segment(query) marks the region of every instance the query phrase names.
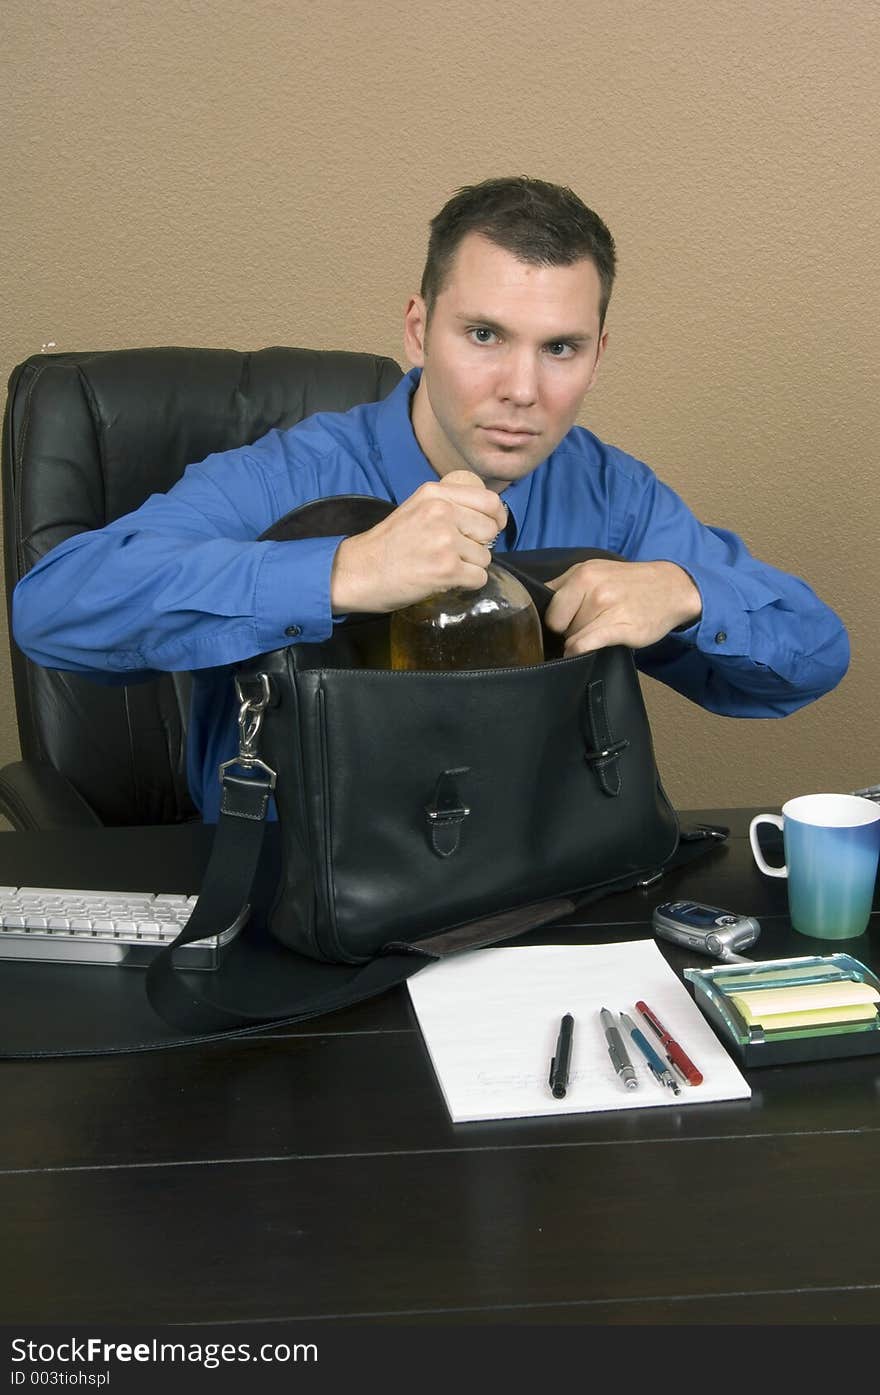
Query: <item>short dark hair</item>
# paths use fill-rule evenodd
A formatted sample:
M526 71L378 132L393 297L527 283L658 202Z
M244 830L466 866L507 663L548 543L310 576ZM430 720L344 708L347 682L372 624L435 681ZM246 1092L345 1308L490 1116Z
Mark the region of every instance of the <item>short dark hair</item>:
M600 279L600 327L604 322L616 271L616 251L613 237L602 219L584 204L570 188L523 176L492 179L459 189L431 221L428 251L420 289L429 314L445 284L458 247L467 234L475 231L527 264L565 267L587 257L595 263Z

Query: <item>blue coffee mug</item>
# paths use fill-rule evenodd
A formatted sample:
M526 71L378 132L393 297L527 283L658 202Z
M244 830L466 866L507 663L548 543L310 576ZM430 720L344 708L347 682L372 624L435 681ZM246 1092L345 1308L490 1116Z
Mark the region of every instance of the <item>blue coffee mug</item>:
M789 916L795 929L808 936L830 940L854 938L864 933L870 919L880 851L880 806L867 799L845 794L817 794L794 798L782 806L782 816L761 813L750 821L749 837L755 861L763 874L788 878ZM783 831L786 864L776 868L765 861L758 844L757 829L762 823L774 824Z

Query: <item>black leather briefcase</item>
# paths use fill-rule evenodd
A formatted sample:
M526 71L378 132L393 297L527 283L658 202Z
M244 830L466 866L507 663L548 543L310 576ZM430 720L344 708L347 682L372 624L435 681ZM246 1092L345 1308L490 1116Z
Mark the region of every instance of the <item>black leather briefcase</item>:
M412 941L501 912L654 877L676 851L679 825L659 778L640 687L630 651L617 647L570 659L554 657L537 666L453 672L405 672L349 666L351 634L319 646L296 646L268 655L238 676L244 692L257 692L265 677L269 694L261 735L261 757L277 774L275 795L281 828L282 879L269 924L273 934L298 952L336 962L362 962L395 940ZM520 562L517 573L543 608L552 594L530 578ZM358 627L387 631L387 618ZM546 652L559 644L547 631ZM371 650L381 642L381 633L370 636Z
M342 965L363 964L364 972L319 1001L290 1002L291 1022L373 993L445 954L502 940L562 917L586 900L652 880L673 862L688 860L725 833L707 829L692 831L685 845L655 762L651 731L632 654L620 646L563 659L560 637L545 628L545 663L535 666L452 672L394 672L388 666L388 615L339 622L326 643L294 645L253 659L236 670L241 742L239 757L224 769L220 823L201 898L178 944L216 933L243 912L269 799L275 797L280 827L282 872L269 923L272 934L299 955ZM173 973L173 950L162 952L147 974L150 999L163 1017L209 1031L254 1019L203 1001ZM321 500L287 516L265 536L277 539L346 534L374 525L392 506L374 499ZM496 556L528 587L542 616L553 594L542 582L594 553L563 550Z

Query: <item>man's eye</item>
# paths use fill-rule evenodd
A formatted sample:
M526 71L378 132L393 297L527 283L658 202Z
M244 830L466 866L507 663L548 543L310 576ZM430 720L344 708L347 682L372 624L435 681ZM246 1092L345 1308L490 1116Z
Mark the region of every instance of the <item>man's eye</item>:
M572 356L574 349L572 345L562 341L554 341L547 345L547 349L551 356L559 358L567 358Z
M480 344L489 344L495 337L494 332L485 326L479 326L471 329L469 332L473 339Z

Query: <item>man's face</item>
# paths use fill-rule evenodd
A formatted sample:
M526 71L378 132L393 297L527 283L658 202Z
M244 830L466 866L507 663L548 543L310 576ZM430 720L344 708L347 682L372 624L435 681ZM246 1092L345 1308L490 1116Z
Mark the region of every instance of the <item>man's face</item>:
M593 260L583 259L570 266L546 267L527 264L479 234L470 233L462 240L428 323L424 299L417 294L410 298L405 315L405 346L410 361L424 370L412 403L412 423L419 445L440 477L462 467L474 472L496 491L531 472L554 450L573 424L584 396L593 385L608 336L599 332L600 280Z

